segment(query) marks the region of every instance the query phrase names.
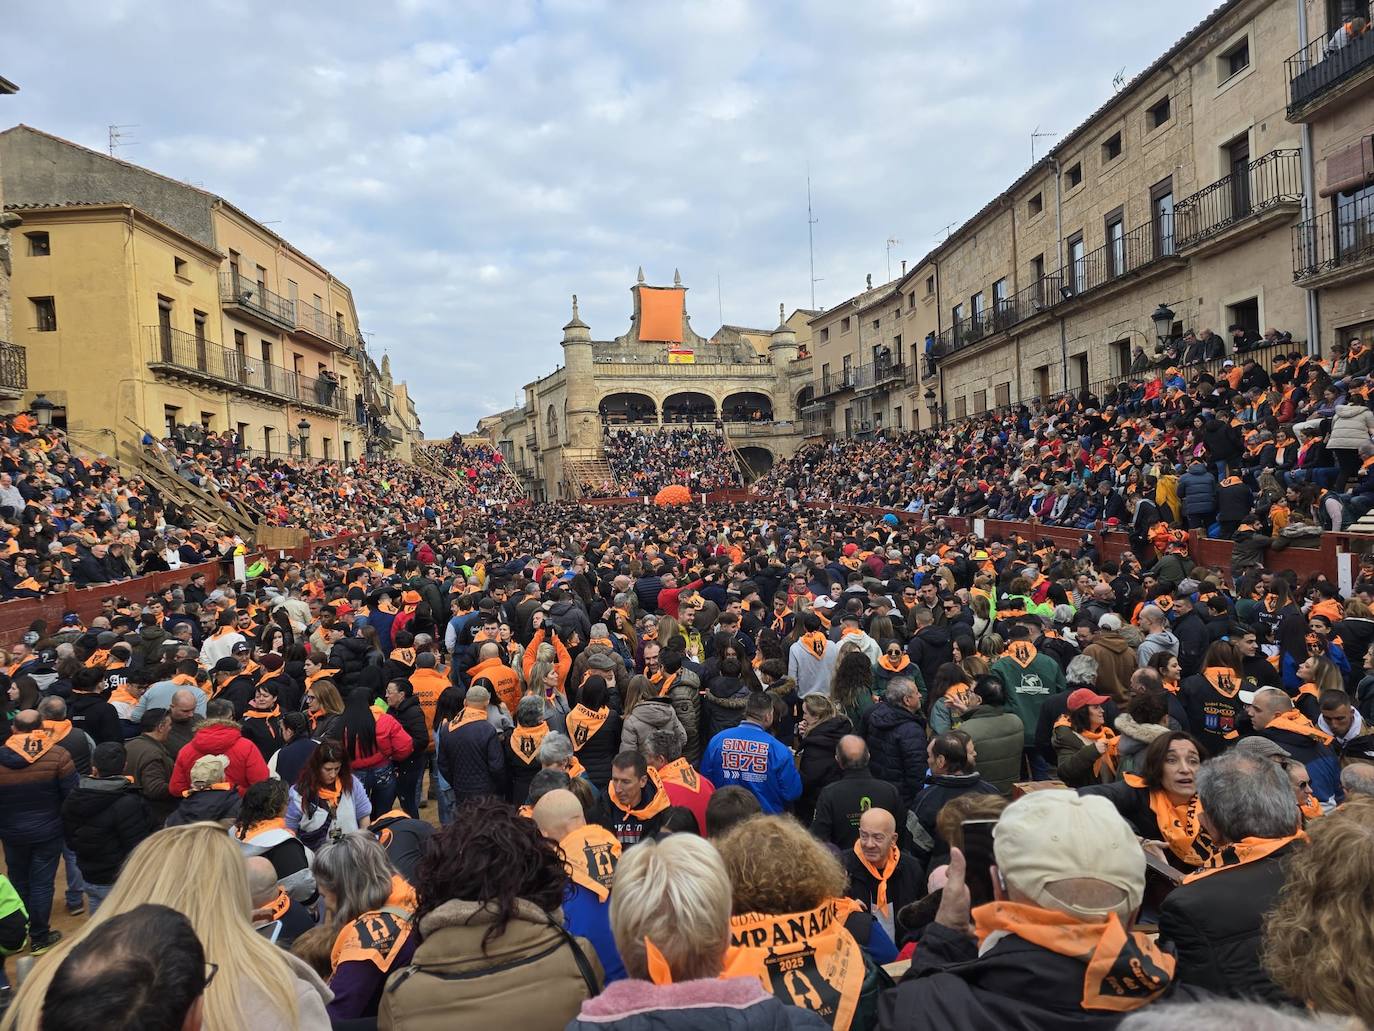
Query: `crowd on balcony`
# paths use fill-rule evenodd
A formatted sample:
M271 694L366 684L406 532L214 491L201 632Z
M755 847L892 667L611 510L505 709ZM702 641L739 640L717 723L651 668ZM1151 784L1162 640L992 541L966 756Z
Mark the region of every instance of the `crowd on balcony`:
M740 486L743 482L735 452L727 447L720 431L709 428L676 429L661 428L653 431L637 432L622 430L608 431L604 438L605 454L618 490L623 496L652 497L665 486L676 484L688 487L695 494Z
M941 514L972 515L1085 528L1105 523L1130 527L1143 537L1157 526L1199 528L1212 536L1273 541L1277 547L1313 545L1323 529L1343 529L1374 506L1374 353L1357 338L1322 360L1278 346L1267 369L1252 352L1264 343L1235 332L1235 348L1215 372L1198 368L1217 338L1186 337L1178 364L1127 377L1098 394L1089 390L983 413L930 430L808 446L770 472L758 489L777 489L798 500L838 502Z
M465 485L474 499L488 503L504 503L523 496L523 492L505 463L504 457L499 449L489 444L469 444L464 442L461 434L454 433L450 440L440 443L419 445L430 462L443 468Z

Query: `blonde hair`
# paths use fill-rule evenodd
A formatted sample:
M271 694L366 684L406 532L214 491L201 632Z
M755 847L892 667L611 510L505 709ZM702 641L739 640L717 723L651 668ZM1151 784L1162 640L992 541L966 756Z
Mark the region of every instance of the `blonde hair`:
M321 710L329 715L337 715L343 713L344 705L335 682L330 678L322 678L313 683L310 688Z
M810 910L830 899L843 896L849 880L838 859L793 818L784 816L758 815L736 824L716 843L732 884L732 912L736 914L755 913L774 915Z
M1264 920L1263 964L1283 991L1320 1012L1356 1016L1366 1021L1374 1019L1374 977L1365 965L1349 962L1352 956L1367 955L1374 947L1374 907L1370 906L1368 887L1374 877L1374 799L1354 797L1308 827L1309 844L1295 851L1287 865L1287 879L1276 904Z
M610 922L619 952L630 977L645 979L648 975L645 939L649 939L668 963L675 981L719 977L729 938L731 884L720 855L709 842L692 834L675 834L658 843L650 839L624 854L616 869L614 890L611 895Z
M239 849L218 823L204 822L160 830L140 843L131 854L111 892L96 914L41 959L24 982L2 1026L8 1031L39 1031L43 999L62 960L102 922L147 903L166 905L187 917L204 948L207 961L217 964L219 971L204 995L204 1026L211 1029L241 1027L245 1010L262 1004L242 997L245 990L260 992L285 1026L296 1026L299 1017L295 975L280 949L252 930L250 919L252 910L246 868Z
M829 719L837 715L838 710L834 703L827 695L816 692L806 696L802 701L803 710L806 715L819 720Z

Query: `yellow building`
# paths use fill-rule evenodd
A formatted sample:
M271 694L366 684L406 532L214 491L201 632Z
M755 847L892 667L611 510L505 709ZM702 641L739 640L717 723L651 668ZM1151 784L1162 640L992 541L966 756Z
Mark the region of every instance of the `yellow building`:
M0 181L0 410L10 412L17 410L17 403L22 400L27 382L26 357L24 350L13 343L10 273L13 242L9 230L21 221L16 217L3 212L3 183ZM20 87L0 76L0 96L13 95Z
M223 198L21 125L0 134L0 170L8 212L20 218L12 267L16 341L29 350L31 392L43 392L56 407L53 420L81 442L113 451L116 440L136 440L144 430L163 436L179 425L237 434L247 452L349 461L370 449L391 452L395 444L378 415L372 365L363 350L351 291L325 268Z

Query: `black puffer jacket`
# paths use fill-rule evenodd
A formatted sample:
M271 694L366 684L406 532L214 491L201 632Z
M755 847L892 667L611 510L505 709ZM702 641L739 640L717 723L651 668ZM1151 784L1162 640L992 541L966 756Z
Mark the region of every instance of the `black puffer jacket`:
M97 885L113 884L124 861L135 846L157 828L146 803L134 785L120 775L108 778L83 777L63 803L62 816L65 841L74 853L85 880Z
M241 799L237 789L232 787L226 789L210 789L195 791L183 799L178 807L166 820L165 826L170 827L205 821L224 821L236 819L240 811Z
M339 679L344 687L351 687L357 683L359 677L368 664L369 644L362 638L344 637L332 646L328 659L328 665L340 669Z
M708 681L706 693L702 698L701 713L700 739L703 749L718 732L735 727L741 722L749 692L747 685L738 678L719 675Z
M837 745L841 737L854 732L848 716L839 714L816 725L800 741L798 766L802 784L802 792L796 804L796 817L808 827L813 817L817 800L822 789L840 779L842 772L835 758Z
M926 754L926 729L919 713L896 706L884 700L875 705L865 717L863 734L870 748L870 765L873 775L896 785L905 806L910 807L924 781L927 767Z
M403 700L399 705L390 710L390 714L396 719L411 738L414 745L414 755L423 755L429 747L430 735L423 708L418 698L412 695Z

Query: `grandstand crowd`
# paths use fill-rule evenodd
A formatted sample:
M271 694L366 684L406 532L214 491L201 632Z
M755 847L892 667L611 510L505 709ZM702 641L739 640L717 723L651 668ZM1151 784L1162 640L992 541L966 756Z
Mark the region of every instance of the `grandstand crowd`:
M614 478L614 492L631 497L653 497L664 487L677 484L686 487L693 493L703 493L742 486L739 462L733 450L727 446L721 431L705 427L687 428L662 428L640 431L608 428L603 441L606 457ZM613 486L608 484L594 493L608 495Z
M36 623L0 657L7 735L0 751L0 947L26 965L0 1028L435 1027L499 1020L530 1028L1017 1028L1304 1027L1374 1019L1374 970L1360 944L1374 922L1374 730L1374 560L1362 560L1349 591L1257 562L1232 569L1195 565L1178 523L1202 525L1169 509L1120 556L1031 536L979 537L930 521L762 500L732 505L458 508L410 533L394 521L298 559L268 556L250 580L200 576L136 598L111 598L98 616ZM1089 406L1027 419L825 451L826 459L872 470L904 445L929 458L942 438L961 450L934 474L954 484L999 453L988 435L1037 439L1016 467L1077 468ZM799 462L779 476L798 501L833 496ZM50 437L10 438L6 455L57 452ZM902 491L868 494L857 477L834 498L911 501ZM1144 458L1140 483L1164 476L1163 447ZM1099 432L1132 449L1145 424ZM1160 434L1188 437L1162 410ZM1209 404L1194 387L1178 413ZM119 486L94 476L89 500Z
M489 444L464 442L460 434L456 433L444 443L425 443L417 446L431 464L445 469L467 488L472 503L505 503L516 500L524 495L511 472L505 468L503 456L499 449Z

